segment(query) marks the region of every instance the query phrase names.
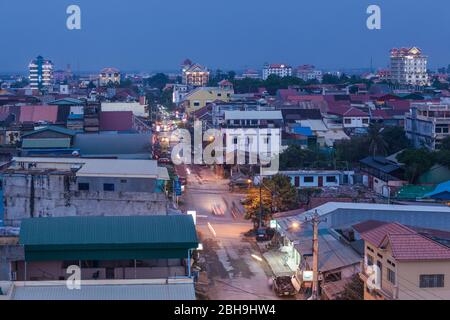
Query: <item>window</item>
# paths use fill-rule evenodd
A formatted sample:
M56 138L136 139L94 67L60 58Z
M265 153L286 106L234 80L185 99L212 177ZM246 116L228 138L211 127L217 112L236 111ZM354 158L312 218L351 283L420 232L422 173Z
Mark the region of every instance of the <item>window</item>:
M119 181L121 182L119 183L127 183L127 180L123 179Z
M103 186L103 190L106 191L115 191L115 185L113 184L105 183Z
M220 93L218 93L217 96L220 97L223 95Z
M326 182L329 183L336 183L337 181L336 176L327 176L326 178Z
M369 119L365 118L363 119L362 120L363 125L364 124L368 124L369 123Z
M314 181L314 177L312 176L305 176L304 178L304 182L307 183L313 183Z
M89 191L90 188L89 183L79 183L78 186L78 190L81 191Z
M296 176L295 179L295 187L299 187L300 185L300 177Z
M394 271L388 268L387 269L387 278L389 282L395 285L396 283L396 275Z
M344 121L345 124L351 124L352 122L353 121L349 118L345 118Z
M434 275L420 275L420 288L439 288L444 287L444 275L442 274L436 274Z
M368 266L372 266L374 263L374 259L371 255L367 255L367 264Z
M200 102L194 102L194 106L196 107L200 106Z

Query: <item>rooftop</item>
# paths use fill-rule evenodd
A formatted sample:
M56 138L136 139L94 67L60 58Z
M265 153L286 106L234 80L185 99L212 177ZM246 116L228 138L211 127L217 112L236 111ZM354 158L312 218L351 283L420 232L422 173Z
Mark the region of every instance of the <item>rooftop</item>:
M165 301L172 300L195 300L195 292L193 283L191 279L161 280L114 280L104 281L100 280L90 281L83 281L83 285L82 290L70 290L67 288L66 281L44 282L33 282L27 281L26 284L22 282L14 282L7 293L7 298L11 300L114 300L161 300Z
M244 120L248 119L255 120L281 120L283 119L281 111L225 111L225 120Z
M154 178L164 180L169 180L167 169L163 167L158 167L157 161L151 160L103 159L69 158L49 158L27 157L14 157L13 159L14 163L33 164L38 164L37 169L55 169L61 165L67 165L67 170L75 170L76 176L91 177L112 177L135 178ZM74 167L71 165L78 165L78 167Z

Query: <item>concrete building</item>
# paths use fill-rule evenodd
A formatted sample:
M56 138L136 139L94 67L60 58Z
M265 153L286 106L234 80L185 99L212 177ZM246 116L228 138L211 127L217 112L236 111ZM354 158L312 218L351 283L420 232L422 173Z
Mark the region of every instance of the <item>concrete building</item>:
M186 60L182 66L182 78L183 84L190 86L197 87L204 87L208 85L210 73L207 68L198 64L194 63L193 64L190 60Z
M31 61L29 65L29 77L30 85L31 89L36 89L40 90L47 89L51 87L53 83L53 70L54 66L52 61L44 59L42 56L38 56L35 60Z
M405 114L405 129L406 135L413 143L416 148L425 147L433 150L435 149L439 149L441 141L445 138L450 136L450 104L434 103L413 103L409 112Z
M298 189L305 188L337 187L337 186L345 184L353 184L354 178L354 171L342 171L320 170L296 170L294 171L280 171L279 173L283 175L288 176L291 180L291 184Z
M321 70L317 70L313 65L301 65L303 66L299 66L296 70L296 76L306 82L306 81L310 81L315 80L319 82L322 82L323 77L323 73Z
M99 82L100 86L106 86L110 84L120 84L121 80L121 74L119 70L115 68L109 67L104 69L103 68L100 72L99 77Z
M364 267L360 275L364 283L364 300L450 300L450 248L434 239L399 223L389 223L376 226L361 233L361 237L364 241ZM375 268L376 272L369 272L368 266ZM374 280L373 286L367 283L370 279Z
M231 97L234 93L233 87L228 85L223 86L219 85L218 87L199 87L188 93L183 99L181 105L186 109L186 113L190 114L200 109L205 107L209 103L213 103L211 102L218 101L229 102Z
M395 48L391 50L390 63L390 69L389 73L391 81L396 84L402 85L421 86L425 86L429 84L427 69L427 65L428 57L422 54L421 49L414 47L410 48Z
M275 75L279 77L285 77L292 76L292 67L288 65L284 64L269 64L264 66L262 73L262 79L265 80L271 75Z
M188 93L189 92L189 88L188 85L180 84L175 84L173 85L172 102L178 105L184 98Z
M10 266L12 278L16 281L52 281L65 280L70 276L67 272L68 267L74 265L79 267L81 272L81 280L98 280L165 279L173 277L183 277L188 278L192 275L190 266L192 251L198 247L198 241L194 222L191 215L172 215L166 216L79 217L56 217L35 219L31 218L23 220L20 231L19 244L24 250L24 258L11 262Z
M4 171L3 182L4 225L19 226L22 219L33 217L97 216L148 215L165 215L167 211L167 202L165 194L165 181L170 179L166 168L158 167L157 162L152 160L87 159L75 158L18 158L13 158L11 165Z

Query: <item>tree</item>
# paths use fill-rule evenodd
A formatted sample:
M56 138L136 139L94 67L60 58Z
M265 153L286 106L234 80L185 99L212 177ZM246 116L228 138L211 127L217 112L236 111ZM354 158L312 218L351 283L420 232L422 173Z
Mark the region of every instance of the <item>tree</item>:
M344 288L343 292L338 295L337 300L363 300L364 298L364 284L362 280L360 279L359 275L355 275L351 278L350 282L345 285Z
M382 132L384 129L381 125L377 124L371 124L368 129L367 137L369 148L369 152L374 156L385 156L387 152L388 148L388 146L382 134Z
M441 141L440 150L450 151L450 136L449 136L445 138Z
M169 82L169 78L166 74L162 73L157 73L157 74L151 77L144 80L144 83L148 86L152 88L156 88L160 90L162 90Z
M403 127L395 126L385 127L382 132L383 138L386 143L388 147L387 150L389 154L392 154L402 150L410 147L410 142L406 135Z
M425 148L419 149L408 149L404 151L397 156L397 160L401 163L405 164L405 173L407 178L409 182L413 184L417 182L418 178L424 173L428 171L436 162L436 154L432 152Z
M262 201L262 221L265 222L271 220L273 213L287 211L297 209L299 205L298 197L296 188L292 185L289 177L282 175L275 175L270 178L263 179L263 184L260 191L260 186L250 189L244 202L244 207L246 211L245 218L254 222L256 227L260 214L260 198ZM259 196L261 192L262 197Z

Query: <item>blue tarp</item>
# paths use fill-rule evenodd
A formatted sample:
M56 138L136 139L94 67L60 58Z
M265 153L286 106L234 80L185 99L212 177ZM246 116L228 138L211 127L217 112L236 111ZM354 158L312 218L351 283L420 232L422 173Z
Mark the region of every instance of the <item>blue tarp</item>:
M425 194L425 198L441 199L446 200L450 200L450 181L448 181L438 185L432 192Z
M308 127L303 127L299 126L297 127L293 127L293 132L296 134L300 134L306 136L312 136L313 134L312 130Z

